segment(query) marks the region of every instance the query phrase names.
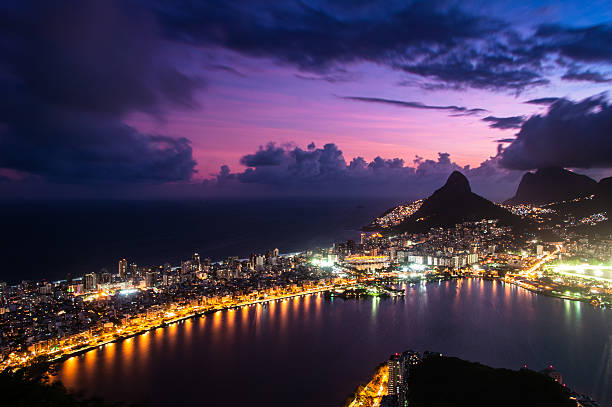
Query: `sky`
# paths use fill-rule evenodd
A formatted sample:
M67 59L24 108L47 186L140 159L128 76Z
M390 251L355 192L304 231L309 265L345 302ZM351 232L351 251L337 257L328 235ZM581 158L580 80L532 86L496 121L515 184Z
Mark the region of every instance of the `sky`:
M608 1L377 1L348 0L257 1L133 1L47 1L3 2L0 6L0 147L0 199L244 197L263 196L403 196L416 199L435 190L453 170L460 170L469 178L475 191L495 201L511 197L524 172L557 165L598 178L612 175L612 112L608 92L612 78L612 4Z

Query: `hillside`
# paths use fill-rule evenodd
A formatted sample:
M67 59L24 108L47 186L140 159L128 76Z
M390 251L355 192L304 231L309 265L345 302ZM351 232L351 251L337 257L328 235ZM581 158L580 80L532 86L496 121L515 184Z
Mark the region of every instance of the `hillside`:
M469 182L465 176L458 171L454 171L449 177L444 185L425 200L418 210L397 226L396 229L400 231L418 232L425 231L433 227L450 227L458 223L469 221L476 221L484 219L499 219L501 223L508 224L516 222L517 218L505 209L482 197L472 192Z
M542 204L569 200L580 197L588 196L597 192L598 186L596 181L587 176L579 174L560 168L545 168L537 170L535 173L528 172L524 175L517 189L515 196L503 202L507 204Z

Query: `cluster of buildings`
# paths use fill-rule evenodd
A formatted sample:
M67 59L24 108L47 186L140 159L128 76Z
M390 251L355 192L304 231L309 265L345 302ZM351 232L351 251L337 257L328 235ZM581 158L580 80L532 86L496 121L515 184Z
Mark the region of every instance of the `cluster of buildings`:
M416 201L400 205L392 209L386 213L379 217L374 220L371 224L372 227L378 227L383 229L392 227L397 225L416 212L421 206L424 200L422 199Z
M556 241L541 241L531 232L518 232L493 220L466 222L447 228L433 228L424 233L383 234L375 232L362 233L359 241L350 240L338 243L329 248L310 250L296 255L280 256L278 248L243 259L234 256L214 263L196 253L176 266L169 264L142 266L124 259L118 260L116 272L103 270L56 282L43 281L25 281L13 286L0 282L0 363L20 352L31 353L84 343L119 330L170 318L175 314L216 304L228 304L299 291L317 284L329 284L338 279L348 278L354 281L361 277L444 278L466 276L503 277L508 281L532 290L603 306L612 305L612 266L607 266L612 256L612 237L591 237L567 223L550 222L551 211L533 206L519 205L515 212L542 220L534 223L555 232ZM411 206L405 205L384 215L384 223L389 225L417 209L418 201Z
M334 276L330 271L312 265L306 255L282 256L275 249L263 254L252 254L249 259L229 258L223 261L214 263L195 254L188 260L182 261L179 266L163 265L142 267L123 259L118 261L117 272L88 273L81 277L54 282L43 281L25 281L13 286L0 282L0 365L19 354L30 354L44 351L48 352L81 343L85 344L97 337L109 336L119 330L155 322L174 315L177 311L217 304L260 299L275 295L298 292L316 284L329 283Z

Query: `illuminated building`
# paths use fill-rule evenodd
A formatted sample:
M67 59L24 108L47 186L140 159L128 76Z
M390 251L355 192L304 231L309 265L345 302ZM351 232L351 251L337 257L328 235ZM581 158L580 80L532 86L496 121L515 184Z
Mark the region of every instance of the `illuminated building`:
M146 287L154 287L157 279L157 273L155 272L147 272L145 275L145 283Z
M194 253L193 257L192 258L193 268L194 266L195 271L200 271L202 270L201 265L200 257L198 253Z
M347 256L344 260L344 262L350 265L355 267L356 270L364 271L372 271L382 269L388 267L390 263L389 257L382 255L371 256L363 255L355 255L351 256Z
M108 272L106 271L102 273L100 277L100 284L107 284L111 283L112 279L112 275Z
M118 273L120 278L125 278L127 273L127 267L128 263L127 263L126 259L121 259L118 264Z
M96 290L98 282L97 279L97 274L95 273L89 273L84 276L84 287L86 291L91 291Z
M392 355L388 362L388 370L389 374L388 379L388 395L394 396L398 395L402 392L403 376L403 366L402 359L398 353Z

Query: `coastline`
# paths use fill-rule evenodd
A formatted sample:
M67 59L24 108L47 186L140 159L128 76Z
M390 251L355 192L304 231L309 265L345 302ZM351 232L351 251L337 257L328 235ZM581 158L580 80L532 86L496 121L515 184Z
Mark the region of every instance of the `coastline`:
M63 362L73 357L79 356L102 347L108 344L120 342L137 336L146 334L157 329L164 328L183 321L194 318L203 317L214 314L218 312L250 306L265 305L271 302L287 300L292 298L328 292L338 288L339 287L334 285L315 290L310 290L306 292L296 293L286 295L272 298L222 306L216 306L210 309L194 312L139 330L120 335L113 339L92 345L87 346L48 360L47 362L52 366ZM498 281L519 287L533 293L563 300L568 300L580 302L591 305L595 308L607 309L603 307L596 306L589 302L581 299L562 295L557 295L543 291L527 287L516 281L512 281L499 277L491 277L489 278L481 277L456 276L448 278L439 278L428 280L423 280L426 284L438 281L453 280L458 280L466 278L472 278L481 279L487 281ZM342 284L341 288L347 288L355 286L359 284L358 282L347 284Z
M151 331L169 326L189 319L213 314L217 312L240 308L248 306L262 306L275 301L283 301L291 298L323 293L338 288L336 285L332 285L308 291L283 295L277 297L220 306L213 306L213 308L192 312L191 313L138 330L119 334L111 339L98 343L82 347L45 360L44 362L48 363L51 370L51 366L58 364L73 357L81 355L109 344L119 342L134 337L145 334ZM7 366L2 370L15 370L27 366ZM341 284L342 287L351 287L357 284L358 283Z

